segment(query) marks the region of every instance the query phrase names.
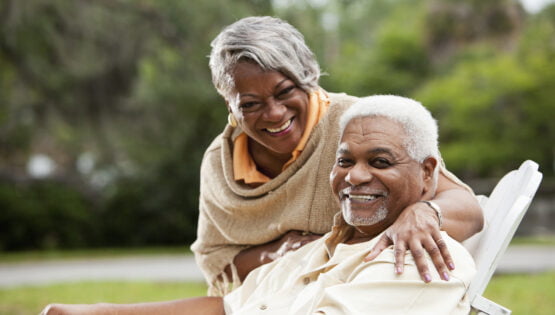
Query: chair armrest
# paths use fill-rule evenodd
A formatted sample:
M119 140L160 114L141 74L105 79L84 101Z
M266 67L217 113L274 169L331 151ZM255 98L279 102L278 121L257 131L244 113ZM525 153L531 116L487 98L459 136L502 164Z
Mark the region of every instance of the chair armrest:
M484 297L478 294L474 299L471 304L472 309L478 314L499 315L510 315L512 311L500 305L495 303Z

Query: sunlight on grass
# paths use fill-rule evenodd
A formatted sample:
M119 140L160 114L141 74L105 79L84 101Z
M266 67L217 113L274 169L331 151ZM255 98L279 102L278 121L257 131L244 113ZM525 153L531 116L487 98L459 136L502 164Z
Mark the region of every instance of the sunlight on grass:
M517 314L552 315L555 309L555 272L544 273L531 275L527 274L511 275L494 276L490 282L483 296L512 310L512 314Z
M206 294L206 285L202 283L158 283L136 282L81 282L35 287L22 287L11 289L0 289L0 315L38 314L43 307L52 302L65 303L95 303L99 302L128 303L169 300L197 296L202 296Z

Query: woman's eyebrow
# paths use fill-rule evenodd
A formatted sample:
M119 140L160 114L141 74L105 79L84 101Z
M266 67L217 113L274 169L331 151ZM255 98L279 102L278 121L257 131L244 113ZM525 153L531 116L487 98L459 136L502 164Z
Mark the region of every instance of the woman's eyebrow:
M275 88L279 88L284 82L289 81L290 81L290 79L286 77L287 78L285 78L279 82L275 85Z

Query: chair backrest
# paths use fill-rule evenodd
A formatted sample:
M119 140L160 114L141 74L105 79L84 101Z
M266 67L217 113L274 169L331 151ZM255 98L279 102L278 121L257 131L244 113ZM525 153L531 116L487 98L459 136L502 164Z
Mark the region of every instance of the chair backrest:
M528 160L521 164L518 170L514 170L505 175L498 183L488 198L484 198L480 200L484 212L485 226L482 232L473 237L468 243L474 243L473 246L463 243L468 248L475 260L477 273L470 285L467 293L471 303L475 298L483 293L509 243L529 206L537 190L542 179L542 175L538 170L538 163Z

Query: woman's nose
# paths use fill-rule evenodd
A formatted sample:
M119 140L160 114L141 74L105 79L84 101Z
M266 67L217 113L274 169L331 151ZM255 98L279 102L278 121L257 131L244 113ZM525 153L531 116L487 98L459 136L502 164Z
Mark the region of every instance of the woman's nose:
M369 183L372 179L373 177L370 171L367 166L362 163L357 163L350 169L345 179L346 182L353 186L362 185L360 184Z
M269 121L276 121L278 122L282 120L284 115L287 111L287 107L280 102L276 100L272 97L267 100L267 102L266 107L264 113L264 119L268 120Z

